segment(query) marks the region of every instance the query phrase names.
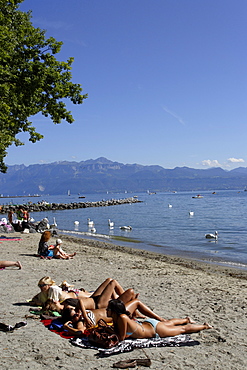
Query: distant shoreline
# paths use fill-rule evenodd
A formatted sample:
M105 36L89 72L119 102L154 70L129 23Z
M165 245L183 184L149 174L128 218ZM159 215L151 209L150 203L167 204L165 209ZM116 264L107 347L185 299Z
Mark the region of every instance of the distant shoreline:
M5 198L18 198L33 197L41 197L41 195L21 195L17 196L0 196L0 199Z

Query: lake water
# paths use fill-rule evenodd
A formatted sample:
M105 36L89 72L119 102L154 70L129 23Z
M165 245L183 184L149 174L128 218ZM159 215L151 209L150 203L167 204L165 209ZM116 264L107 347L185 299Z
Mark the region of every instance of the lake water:
M90 237L88 233L87 219L89 218L94 221L96 230L95 238L100 238L99 234L107 240L113 236L122 237L127 241L112 241L117 244L125 245L135 248L144 249L160 253L192 258L209 262L247 269L247 191L217 191L216 195L211 192L201 192L203 198L199 199L192 198L197 193L189 192L147 194L149 193L121 194L84 194L86 199L79 199L78 195L48 196L43 196L39 198L28 198L0 199L1 204L7 203L20 204L30 201L36 202L44 199L48 202L63 203L86 201L98 201L104 199L120 199L136 195L142 203L102 207L85 208L81 209L33 213L31 216L37 221L47 216L51 224L54 216L60 231L72 234L78 237ZM218 241L205 239L205 233L213 233L218 230ZM115 222L115 229L109 230L108 218ZM132 231L123 231L118 227L132 225ZM74 221L79 221L78 227L74 226ZM188 211L193 211L194 215L190 216Z

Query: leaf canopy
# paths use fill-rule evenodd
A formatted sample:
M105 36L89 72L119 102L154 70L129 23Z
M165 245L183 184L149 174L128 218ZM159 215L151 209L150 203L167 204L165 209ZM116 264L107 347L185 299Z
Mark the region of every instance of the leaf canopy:
M17 145L24 145L16 136L21 132L28 132L29 140L34 143L44 137L37 132L28 119L38 113L50 118L56 125L64 120L71 124L74 120L72 114L66 109L65 98L70 99L73 104L81 104L88 95L83 95L81 85L71 82L71 68L74 58L70 58L65 62L58 61L54 55L61 51L62 42L57 41L52 37L45 39L45 31L34 27L31 22L31 12L26 13L19 10L19 5L24 0L0 0L0 172L6 172L7 168L4 162L8 147L13 144Z

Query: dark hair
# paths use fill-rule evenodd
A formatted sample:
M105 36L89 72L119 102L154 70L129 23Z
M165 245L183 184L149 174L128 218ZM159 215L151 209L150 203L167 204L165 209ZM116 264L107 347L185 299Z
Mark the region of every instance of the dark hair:
M126 308L123 302L119 299L112 299L114 300L110 300L108 304L108 309L110 309L110 310L118 315L125 314L129 316L130 316L130 312L126 310Z
M62 314L61 321L64 323L68 322L66 321L71 321L72 317L71 318L71 313L72 309L68 307L67 307L62 310Z
M77 307L79 303L79 302L78 298L69 298L65 299L62 303L64 306L71 305L69 306Z

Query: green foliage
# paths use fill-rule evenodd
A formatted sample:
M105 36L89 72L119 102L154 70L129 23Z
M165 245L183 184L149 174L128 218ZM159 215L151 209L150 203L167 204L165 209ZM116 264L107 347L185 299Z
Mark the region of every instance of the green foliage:
M65 62L61 62L56 59L54 55L60 52L62 42L57 41L52 37L45 39L45 31L38 28L34 28L31 22L31 12L26 13L19 10L19 4L24 0L0 0L0 172L6 172L7 168L4 162L7 153L7 149L11 144L20 145L24 144L16 138L17 134L21 132L27 132L29 135L29 140L34 143L44 137L37 132L28 119L38 113L42 113L46 117L50 117L55 124L61 123L62 119L72 124L73 120L71 112L67 111L64 99L69 98L73 104L81 104L87 95L81 95L82 89L80 84L75 84L71 82L71 66L73 62L73 57Z

